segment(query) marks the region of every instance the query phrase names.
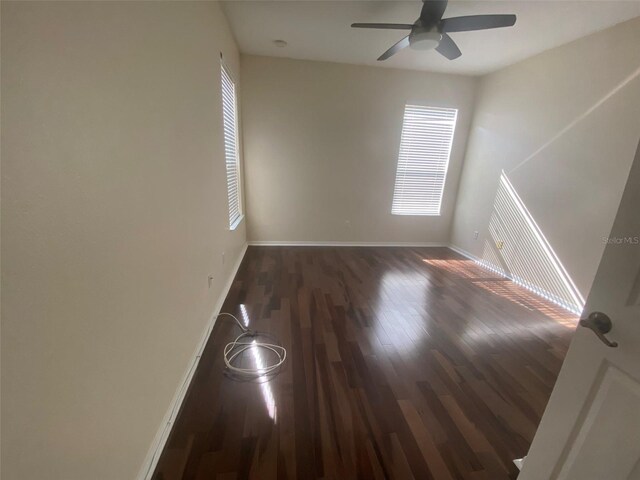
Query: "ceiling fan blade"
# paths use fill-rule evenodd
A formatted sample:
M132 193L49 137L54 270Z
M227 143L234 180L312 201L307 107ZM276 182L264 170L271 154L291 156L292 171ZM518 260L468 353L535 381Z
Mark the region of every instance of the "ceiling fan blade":
M450 60L453 60L461 56L461 52L455 43L450 36L443 32L442 38L439 44L436 48L438 52Z
M351 24L351 28L361 28L384 29L398 29L402 30L404 29L409 30L414 26L411 24L404 24L382 23L355 23Z
M433 25L437 23L441 20L447 6L448 0L423 0L423 4L422 9L420 15L420 19L426 26Z
M406 36L399 41L381 55L377 60L382 61L387 59L395 54L404 48L409 47L409 36Z
M509 14L505 15L478 15L455 17L443 19L440 24L441 32L455 32L470 31L506 27L513 26L516 21L516 15Z

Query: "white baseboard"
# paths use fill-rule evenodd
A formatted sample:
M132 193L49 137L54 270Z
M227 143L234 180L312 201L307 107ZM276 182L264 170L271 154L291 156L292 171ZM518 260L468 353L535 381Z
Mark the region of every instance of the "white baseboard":
M336 247L340 246L351 247L448 247L448 243L428 242L350 242L328 241L250 241L247 243L251 246L331 246Z
M469 252L458 247L452 244L449 244L448 247L452 250L467 258L475 261L479 259Z
M513 278L508 273L501 269L489 264L485 261L478 257L463 249L450 243L449 248L459 254L475 262L484 268L500 275L505 278L513 281Z
M478 262L482 261L481 260L480 258L463 249L452 244L449 244L448 247L452 250L469 259Z
M245 243L231 271L228 279L217 300L211 317L196 349L189 367L186 372L181 383L172 400L169 408L160 426L147 455L140 471L136 478L139 480L150 480L153 474L160 456L169 436L170 432L181 406L202 354L213 328L218 315L233 283L234 279L247 250L247 244Z

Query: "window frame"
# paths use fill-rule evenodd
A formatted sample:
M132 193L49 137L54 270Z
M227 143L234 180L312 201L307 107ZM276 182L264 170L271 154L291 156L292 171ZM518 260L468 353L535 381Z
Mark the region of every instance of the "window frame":
M243 198L241 170L241 150L239 118L239 107L237 85L233 72L226 64L221 53L220 58L220 84L222 123L223 147L224 151L226 190L227 195L228 225L229 230L235 230L244 219L243 204ZM229 162L227 156L227 142L226 127L227 119L225 105L225 93L224 76L226 76L231 84L233 89L233 136L235 151L235 167L236 187L237 209L237 215L232 218L232 210L229 179Z
M406 103L403 111L402 122L402 128L392 199L391 214L401 216L441 216L443 199L446 182L456 130L459 109L451 107L431 106L413 103ZM417 207L414 201L420 199L415 195L405 195L404 190L406 183L405 178L420 165L414 158L420 154L420 150L433 149L434 144L442 156L446 150L446 160L439 165L436 158L428 161L426 156L423 162L423 168L430 163L433 169L430 173L434 178L441 179L438 192L438 187L434 187L432 193L437 194L437 208L435 201L427 204L426 194L424 200L425 204ZM438 146L433 139L428 147L415 145L416 135L420 134L421 129L441 130L443 126L450 128L450 137L447 145L444 141ZM416 118L415 110L424 112L424 120ZM426 175L421 179L416 181L423 184L429 182L428 175ZM437 115L449 116L452 118L439 120ZM415 204L411 207L406 206L412 198ZM415 124L420 121L424 122L422 127ZM438 170L439 166L442 170L441 175ZM407 151L413 147L418 149ZM430 114L432 119L427 118ZM442 127L437 126L440 122ZM413 162L410 157L414 157Z

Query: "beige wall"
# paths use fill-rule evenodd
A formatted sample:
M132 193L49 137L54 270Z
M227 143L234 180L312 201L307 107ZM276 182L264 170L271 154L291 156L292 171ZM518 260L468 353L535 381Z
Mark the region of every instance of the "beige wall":
M412 242L448 242L456 192L468 132L475 86L475 78L328 63L242 55L243 117L249 240L265 241ZM459 115L443 202L442 215L437 217L394 216L390 214L404 107L407 102L458 108Z
M482 78L458 196L452 236L452 243L477 256L481 256L501 169L505 170L513 185L583 295L588 293L604 248L603 237L609 234L640 134L640 47L640 17L544 53L498 72ZM477 241L473 237L473 231L481 232Z
M238 51L217 3L122 2L2 3L2 475L8 480L126 480L136 478L245 240L244 226L228 232L219 87L219 50L223 52L231 69L238 75ZM207 280L209 274L215 275L210 289Z

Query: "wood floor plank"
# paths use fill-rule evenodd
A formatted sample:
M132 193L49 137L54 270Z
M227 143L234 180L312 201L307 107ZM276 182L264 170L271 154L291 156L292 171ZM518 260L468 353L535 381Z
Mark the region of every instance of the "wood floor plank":
M249 327L274 337L288 350L287 362L276 376L241 382L225 374L221 349L239 333L232 320L221 317L215 326L152 479L156 480L243 479L354 479L515 480L518 472L511 460L526 455L578 321L573 315L446 248L332 247L249 247L222 309L249 322ZM239 360L251 368L257 360L249 350Z

